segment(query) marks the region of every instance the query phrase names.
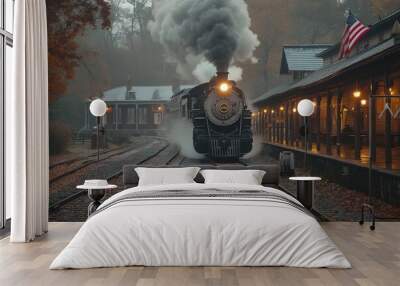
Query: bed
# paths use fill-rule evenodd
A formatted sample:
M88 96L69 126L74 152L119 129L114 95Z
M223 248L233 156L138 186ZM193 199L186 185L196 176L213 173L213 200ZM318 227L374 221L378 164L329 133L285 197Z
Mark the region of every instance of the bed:
M270 165L244 167L231 166L224 169L261 169L266 171L261 185L229 184L204 184L200 174L195 179L196 183L149 186L137 186L138 176L135 170L136 166L124 166L123 179L127 189L106 200L92 216L87 220L73 239L52 263L49 269L74 269L102 267L143 266L282 266L316 268L322 267L337 268L351 268L350 263L323 230L316 219L296 199L279 189L279 167ZM212 166L203 166L202 169L216 168Z

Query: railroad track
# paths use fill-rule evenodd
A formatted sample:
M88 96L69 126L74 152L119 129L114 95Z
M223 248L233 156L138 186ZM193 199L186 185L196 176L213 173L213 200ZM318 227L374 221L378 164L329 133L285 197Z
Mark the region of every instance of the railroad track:
M52 183L67 176L96 163L104 161L110 158L124 153L132 149L132 147L125 147L123 148L119 148L116 150L105 152L100 155L100 158L98 162L97 159L97 155L91 155L87 156L90 158L79 158L68 160L66 160L70 162L59 163L55 165L57 166L50 167L50 169L62 166L63 165L70 165L76 163L78 163L74 166L65 171L58 175L52 176L50 178L49 182ZM103 156L106 155L108 156Z
M89 158L97 158L97 153L95 152L91 152L93 153L86 155L88 156L81 156L69 159L59 161L52 164L50 164L49 169L51 170L57 167L64 165L68 165L78 161L84 161L88 159ZM100 152L100 156L107 154L127 148L126 146L121 146L123 147L119 147L108 150L104 150Z
M105 178L109 181L117 181L117 184L121 184L122 169L123 165L130 164L149 166L161 166L166 165L177 166L200 165L220 165L219 163L211 162L207 159L193 159L187 158L181 155L177 146L169 143L165 140L161 138L157 138L152 144L148 144L140 148L133 150L120 150L120 152L110 153L102 158L99 169L102 169L100 177ZM50 212L55 220L64 221L62 213L71 216L71 208L73 208L72 212L76 211L81 214L76 215L81 220L86 218L86 209L88 202L86 195L86 190L76 190L76 185L81 184L87 178L94 178L93 170L88 170L89 166L84 166L74 171L69 172L65 175L52 181L52 185L57 184L64 179L73 177L73 180L60 188L61 190L51 193ZM244 165L248 165L244 160L233 164ZM75 175L78 173L84 171L84 175ZM61 210L61 214L57 211ZM73 214L73 219L76 219Z
M128 152L120 152L102 160L104 162L108 159L107 163L101 166L106 169L102 177L110 181L122 175L122 167L127 164L146 165L167 165L175 159L179 154L179 149L174 145L169 144L168 142L162 139L158 139L151 145L157 145L153 146L148 145L131 151L132 154ZM84 181L80 178L76 178L74 181L64 186L65 191L62 192L62 195L57 195L57 191L51 196L53 197L50 202L50 211L54 211L69 202L76 199L86 192L85 190L79 191L75 189L76 185ZM81 167L74 171L69 172L63 176L54 181L53 182L72 175L77 171L84 169L86 167ZM127 157L131 157L130 155L138 155L134 158L127 158L121 161L118 157L123 157L127 153ZM85 177L91 177L87 173ZM94 175L92 171L90 175ZM113 158L117 158L114 161Z
M97 163L97 152L92 153L86 156L80 156L76 158L69 159L54 163L49 167L50 171L50 184L64 177L74 173L89 166ZM157 137L146 137L146 140L133 144L131 144L109 150L101 151L99 163L110 158L127 152L133 148L138 148L143 146L149 143L147 139L160 140L164 140ZM62 165L66 167L62 169L61 173L57 174L57 169L61 169ZM64 169L67 168L67 170Z

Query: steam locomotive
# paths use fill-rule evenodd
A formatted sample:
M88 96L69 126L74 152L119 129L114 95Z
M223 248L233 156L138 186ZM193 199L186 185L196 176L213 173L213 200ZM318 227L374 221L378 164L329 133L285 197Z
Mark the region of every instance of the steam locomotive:
M243 91L239 89L234 81L228 80L228 73L224 72L219 72L209 82L201 84L193 88L184 90L174 95L171 100L172 106L171 111L177 113L179 117L191 120L193 124L193 145L196 152L206 155L209 158L216 161L236 161L252 150L253 138L251 128L251 112L247 108L245 95Z

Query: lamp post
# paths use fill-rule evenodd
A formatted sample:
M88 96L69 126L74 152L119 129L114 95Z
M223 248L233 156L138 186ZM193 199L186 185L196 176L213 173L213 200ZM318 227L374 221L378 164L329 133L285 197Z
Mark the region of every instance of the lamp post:
M96 122L97 126L96 130L97 134L96 138L97 150L97 163L96 173L97 175L98 164L100 157L100 150L99 141L100 133L99 135L100 124L100 120L105 114L107 110L107 106L105 102L104 101L100 99L95 99L97 100L92 101L90 105L89 109L92 115L96 117Z
M305 137L305 145L304 162L304 166L305 170L307 166L306 162L307 158L308 146L308 133L307 122L307 118L311 116L314 112L315 107L313 102L312 101L308 99L303 99L305 100L302 100L298 103L297 110L300 116L304 117Z

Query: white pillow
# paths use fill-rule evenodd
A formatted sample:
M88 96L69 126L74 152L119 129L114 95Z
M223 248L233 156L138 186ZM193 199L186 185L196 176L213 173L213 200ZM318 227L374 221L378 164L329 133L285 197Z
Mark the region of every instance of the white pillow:
M178 184L195 183L194 179L197 175L200 169L201 168L196 167L176 168L152 168L138 167L134 169L138 173L139 181L138 186L162 185L171 184Z
M199 173L201 173L205 180L205 184L220 183L238 184L257 185L262 185L262 180L266 172L261 170L203 170Z

